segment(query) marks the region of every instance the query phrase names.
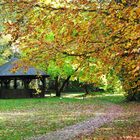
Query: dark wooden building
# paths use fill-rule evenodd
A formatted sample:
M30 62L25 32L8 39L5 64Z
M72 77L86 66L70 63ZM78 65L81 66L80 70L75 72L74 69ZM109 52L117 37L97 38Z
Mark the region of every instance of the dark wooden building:
M50 77L44 72L36 69L32 67L30 67L26 70L22 67L20 67L17 71L13 72L12 70L15 66L15 65L18 60L17 58L13 58L8 62L0 66L0 98L8 99L9 98L27 98L40 97L44 97L44 95L46 91L46 78ZM36 80L39 85L40 89L41 92L38 94L36 94L36 90L30 87L30 83L34 80Z

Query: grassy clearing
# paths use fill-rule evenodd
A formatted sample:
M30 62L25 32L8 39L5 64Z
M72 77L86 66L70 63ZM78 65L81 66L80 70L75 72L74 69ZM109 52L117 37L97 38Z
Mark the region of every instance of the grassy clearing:
M139 123L138 119L140 106L138 103L124 103L124 97L121 95L114 96L107 95L103 96L99 96L87 97L83 99L69 98L55 98L33 99L20 99L0 100L0 140L16 140L25 139L33 136L40 135L63 128L63 127L71 125L87 119L94 116L96 112L100 110L104 111L110 104L118 104L125 109L121 118L117 119L112 123L104 125L104 126L96 130L96 132L92 135L87 137L85 136L79 138L84 140L89 139L99 138L103 136L108 139L108 138L112 137L112 134L117 137L122 135L123 129L127 134L134 135L133 131L130 131L132 126L134 130L139 130Z
M122 94L118 95L113 94L115 95L113 95L108 94L101 96L97 96L93 97L95 96L91 97L92 98L96 101L99 102L99 101L103 103L107 103L120 104L124 104L125 98Z
M94 112L99 110L105 108L104 103L95 102L92 100L85 100L62 98L63 99L55 98L45 98L43 99L22 99L0 100L0 140L12 140L25 139L25 138L43 134L62 128L66 126L74 124L81 121L85 120L90 117L94 117Z
M76 97L78 99L85 99L89 101L91 100L93 103L99 102L102 103L107 103L120 104L124 103L125 99L124 95L122 94L113 94L102 92L94 92L96 93L92 93L87 96L83 98L84 93L74 93L64 94L64 97L70 98L74 98Z

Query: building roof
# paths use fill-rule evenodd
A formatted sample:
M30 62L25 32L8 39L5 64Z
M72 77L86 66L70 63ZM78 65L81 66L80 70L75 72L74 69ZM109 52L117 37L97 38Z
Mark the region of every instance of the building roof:
M49 75L42 71L34 68L35 67L29 67L27 71L26 72L24 68L19 68L16 72L12 72L13 67L14 69L15 64L18 60L18 58L12 58L10 61L0 66L0 77L7 77L5 76L11 77L9 76L13 77L17 77L20 76L18 77L23 76L21 77L28 76L37 76L39 75L45 77L49 77Z

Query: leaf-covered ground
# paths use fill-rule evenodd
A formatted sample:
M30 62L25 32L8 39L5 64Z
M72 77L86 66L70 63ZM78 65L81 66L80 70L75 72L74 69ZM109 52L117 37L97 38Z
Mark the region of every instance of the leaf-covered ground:
M76 140L140 140L140 103L136 103L132 102L134 103L125 103L121 104L122 109L123 107L123 112L122 112L120 117L109 123L104 124L103 126L96 129L95 130L92 134L88 134L83 136L84 135L78 135L80 136L76 137Z
M95 112L96 113L95 117L91 117L91 118L76 124L71 126L66 127L60 130L52 132L46 135L41 136L32 138L31 140L71 140L75 138L76 136L76 140L78 136L90 134L97 128L98 128L104 124L109 122L120 116L121 112L122 112L122 108L120 106L114 105L109 104L108 108L105 111L101 110L97 110L99 111Z

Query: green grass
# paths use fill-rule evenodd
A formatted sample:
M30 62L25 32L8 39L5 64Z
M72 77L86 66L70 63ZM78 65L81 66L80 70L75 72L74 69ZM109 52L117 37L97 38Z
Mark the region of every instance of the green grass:
M120 104L124 103L125 99L126 98L122 95L120 95L114 96L107 95L103 96L95 97L96 100L99 100L103 102L108 102L116 104Z
M99 96L87 97L83 99L71 98L60 98L52 97L54 98L23 99L14 99L0 100L0 140L17 140L24 139L39 135L45 134L65 127L82 121L94 116L95 114L94 113L100 110L104 110L111 104L119 104L125 109L130 111L132 106L135 108L138 106L134 103L135 104L131 103L131 105L124 102L124 98L122 95L116 96L111 96L107 95L109 96Z
M100 92L102 93L97 92L96 94L92 93L86 96L86 97L84 98L89 100L90 99L94 101L95 104L96 100L98 102L104 103L108 103L121 104L125 102L125 98L123 94L117 94L119 95L115 94L104 93ZM83 95L80 94L75 97L81 97L82 99Z
M100 108L104 108L103 104L98 104L91 100L69 99L71 98L57 98L53 97L55 98L34 99L16 99L0 100L0 140L12 140L25 139L25 138L43 134L71 125L87 119L87 118L94 117L94 112L100 109Z
M11 110L26 109L31 108L42 103L53 103L58 102L58 103L62 101L65 102L79 102L81 101L77 99L73 99L63 98L64 99L56 98L34 98L32 99L1 99L0 102L0 111L2 110L6 111L4 110Z

